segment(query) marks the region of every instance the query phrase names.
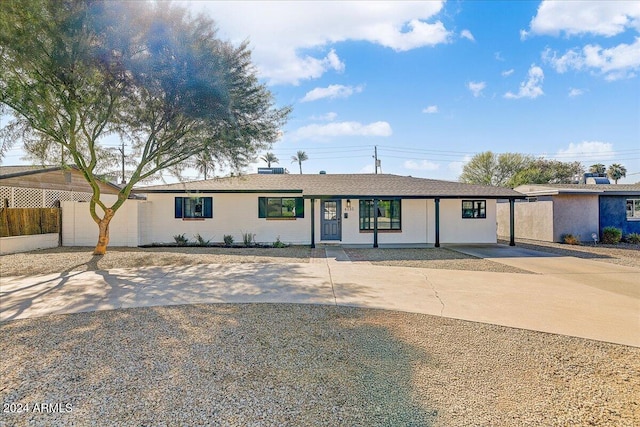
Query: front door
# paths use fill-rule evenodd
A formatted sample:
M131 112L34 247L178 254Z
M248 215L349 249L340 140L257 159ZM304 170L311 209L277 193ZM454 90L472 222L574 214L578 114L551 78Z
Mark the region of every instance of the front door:
M341 200L321 200L321 240L341 240Z

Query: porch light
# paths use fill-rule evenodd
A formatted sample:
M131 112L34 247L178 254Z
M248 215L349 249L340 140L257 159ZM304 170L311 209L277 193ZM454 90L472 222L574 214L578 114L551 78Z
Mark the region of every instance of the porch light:
M351 200L349 199L347 199L346 203L346 207L349 211L351 208Z

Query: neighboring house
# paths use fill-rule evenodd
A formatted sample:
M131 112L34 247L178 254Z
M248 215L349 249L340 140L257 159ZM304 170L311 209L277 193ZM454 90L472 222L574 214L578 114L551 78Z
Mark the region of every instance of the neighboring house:
M515 237L552 242L562 242L562 234L571 234L579 237L582 242L591 241L594 232L600 240L603 227L611 226L620 228L624 235L631 233L640 233L640 184L579 184L531 185L516 186L515 190L528 196L523 202L515 204ZM506 205L498 203L498 232L499 236L508 235L508 220L509 210Z
M254 234L257 242L272 243L279 239L283 242L294 244L338 243L356 245L439 245L443 243L493 243L497 242L496 215L496 200L501 199L511 200L511 204L524 195L510 189L385 174L253 174L243 176L138 188L135 192L146 196L144 213L139 213L138 224L144 224L144 238L138 240L142 243L166 243L174 241L174 236L183 234L191 239L197 234L208 240L221 242L224 235L233 235L235 242L242 241L242 233Z
M87 201L91 199L92 189L80 171L75 167L45 166L0 166L0 207L22 208L52 207L63 201ZM115 195L119 193L120 188L113 184L106 182L98 182L102 193Z

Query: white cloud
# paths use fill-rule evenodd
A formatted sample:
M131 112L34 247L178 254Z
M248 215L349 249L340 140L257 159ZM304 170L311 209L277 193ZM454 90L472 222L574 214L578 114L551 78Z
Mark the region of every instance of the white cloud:
M495 59L502 62L505 61L504 57L502 57L502 53L498 51L499 52L495 52L494 55Z
M534 99L544 94L541 86L544 79L544 73L542 69L534 64L529 68L527 80L521 83L518 93L507 92L504 97L509 99L528 98Z
M321 115L314 115L310 117L311 120L320 121L332 121L336 119L338 115L337 113L333 112L328 112L328 113Z
M505 77L509 76L514 73L514 69L508 69L510 70L506 70L501 73L502 76Z
M598 45L587 45L580 49L572 49L567 51L564 55L558 56L558 53L548 48L542 53L543 60L551 65L559 73L564 73L572 69L578 71L588 69L593 70L604 75L606 80L614 80L635 77L637 69L640 69L640 37L636 37L634 43L630 44L620 44L614 48L605 49Z
M465 155L463 159L461 161L457 161L451 162L448 165L448 169L452 172L457 176L461 175L465 164L467 164L472 158L471 156L467 155Z
M628 29L640 30L640 2L628 1L551 1L545 0L540 5L536 15L530 23L528 34L559 36L562 32L567 36L571 36L589 34L609 37L623 33Z
M363 88L362 85L354 87L353 86L335 85L330 85L325 88L316 88L306 93L300 102L308 102L317 100L325 98L333 99L340 98L346 98L352 95L352 94L362 92Z
M382 121L375 122L368 124L364 124L357 122L350 121L346 122L335 122L322 125L314 124L309 125L299 128L292 133L292 139L297 140L309 139L314 140L325 140L333 137L348 136L363 136L384 137L392 135L392 129L388 122Z
M371 174L375 173L375 169L373 164L367 164L367 165L361 168L358 173L365 174Z
M474 97L478 97L482 95L482 91L486 88L486 83L484 82L470 82L467 84L467 88L472 92Z
M581 96L583 93L584 95L584 90L577 88L570 88L568 96L570 97L574 97Z
M475 42L475 39L473 35L468 29L465 29L461 31L460 36L462 38L468 39L469 40Z
M588 162L592 161L597 162L611 159L614 157L613 144L599 141L584 141L579 143L570 143L567 148L558 150L556 157L560 160L566 161L581 160Z
M426 170L431 171L438 170L440 166L436 163L425 160L418 162L414 160L408 160L403 163L404 168L411 170Z
M298 84L301 80L314 79L331 70L342 71L345 66L336 52L331 50L324 56L318 52L326 52L330 44L349 40L369 42L400 51L447 43L451 38L451 32L447 30L442 22L434 18L442 9L444 1L414 2L371 2L351 1L329 2L209 2L189 1L191 9L208 13L217 23L221 37L236 43L249 39L253 54L253 61L257 64L260 74L272 84Z
M423 113L430 114L434 114L439 112L438 106L436 105L430 105L422 110Z

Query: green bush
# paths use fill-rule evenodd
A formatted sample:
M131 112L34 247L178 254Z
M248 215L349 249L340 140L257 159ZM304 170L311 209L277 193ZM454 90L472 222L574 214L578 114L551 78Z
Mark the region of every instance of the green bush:
M276 240L273 244L273 247L276 248L285 248L287 245L285 243L281 242L279 235Z
M565 234L564 233L561 237L563 243L571 245L579 245L580 243L579 237L569 233Z
M636 244L640 244L640 233L630 233L625 236L625 241L628 243Z
M622 230L615 227L609 226L602 229L602 243L609 244L617 244L621 241L622 235Z
M173 237L175 241L178 246L186 246L188 243L189 239L185 237L185 235L184 233L180 235L174 235Z
M233 244L234 240L232 235L224 235L223 239L224 243L226 246L230 246Z

